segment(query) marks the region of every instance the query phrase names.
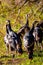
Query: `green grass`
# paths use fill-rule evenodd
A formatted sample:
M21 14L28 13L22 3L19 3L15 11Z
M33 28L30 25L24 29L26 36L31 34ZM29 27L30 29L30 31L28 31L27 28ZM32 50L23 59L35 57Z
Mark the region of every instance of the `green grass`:
M8 56L6 56L7 55L7 52L6 52L7 50L6 50L6 46L5 47L4 40L3 39L4 37L3 37L3 34L5 34L5 25L6 24L5 22L8 19L11 21L11 25L13 30L17 32L21 26L26 23L26 15L28 13L30 15L30 17L28 17L29 23L30 24L30 28L34 20L37 20L40 21L40 20L43 20L43 12L41 10L38 10L37 12L36 11L38 7L37 6L38 4L34 3L30 5L27 2L26 5L25 5L21 8L21 11L20 14L18 15L18 9L19 7L16 8L13 8L11 7L10 9L8 4L5 3L3 4L3 3L0 5L0 30L3 34L0 33L0 65L43 65L43 51L42 52L34 51L33 60L30 60L28 59L28 56L26 52L22 54L21 56L16 56L13 58L11 54L8 54ZM19 19L17 19L17 16L19 16ZM36 12L34 16L34 12ZM17 20L16 20L17 19ZM21 22L20 22L21 21ZM16 23L15 23L16 22Z
M4 43L3 38L4 37L0 36L0 65L1 65L2 62L2 65L36 65L34 64L39 65L43 65L43 50L42 52L38 52L40 51L38 50L39 51L35 50L33 56L33 60L29 60L28 57L28 56L27 52L25 52L21 55L17 55L13 58L11 54L8 54L7 56L6 50L7 52L6 47Z

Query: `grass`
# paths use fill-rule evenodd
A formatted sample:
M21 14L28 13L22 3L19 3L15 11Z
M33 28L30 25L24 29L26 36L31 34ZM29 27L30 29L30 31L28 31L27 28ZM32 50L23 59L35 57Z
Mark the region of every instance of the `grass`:
M30 4L26 3L26 5L24 5L20 10L21 10L19 15L18 15L18 7L17 8L9 8L9 5L5 3L4 4L2 3L2 5L0 6L0 32L2 32L2 33L0 33L0 65L35 65L36 64L36 65L43 65L43 51L42 52L39 52L35 50L34 52L34 55L33 55L33 60L29 60L28 57L27 53L25 52L21 56L16 56L13 58L12 55L9 54L7 55L7 52L6 52L7 50L6 50L6 47L4 43L4 40L3 39L5 34L5 25L6 23L4 22L8 19L11 21L11 25L13 30L17 32L22 25L26 23L26 14L29 14L30 16L28 17L28 20L29 20L29 25L30 25L30 28L34 20L37 20L40 21L40 20L43 20L43 12L41 10L39 10L36 12L37 8L39 8L37 7L38 4L34 3L30 5ZM34 12L36 12L34 16ZM17 17L19 17L17 18ZM4 33L2 34L2 33ZM4 35L3 34L4 34Z
M2 64L3 65L36 65L34 64L39 65L43 65L43 50L42 52L38 52L40 51L38 50L39 51L35 50L33 56L33 60L29 60L28 57L27 53L25 52L21 55L17 55L13 58L11 54L6 55L8 54L7 53L6 50L7 52L6 47L4 43L3 38L4 37L0 36L0 65Z

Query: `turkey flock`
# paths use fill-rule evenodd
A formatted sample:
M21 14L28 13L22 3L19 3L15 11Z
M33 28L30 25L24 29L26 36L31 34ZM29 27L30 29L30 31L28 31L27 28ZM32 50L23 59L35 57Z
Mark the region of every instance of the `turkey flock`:
M28 57L29 59L33 59L34 46L36 43L37 48L40 44L41 52L43 48L43 41L42 43L43 39L43 21L37 22L39 21L34 21L31 28L29 26L28 15L27 17L26 24L20 28L18 32L13 31L10 24L10 20L7 20L6 23L6 34L4 38L4 43L5 41L6 48L8 52L9 54L9 52L13 54L13 56L14 58L14 55L18 54L22 55L20 54L23 54L23 50L24 51L22 47L23 46L25 50L26 48L27 54L28 52ZM36 26L35 27L35 25L36 25Z

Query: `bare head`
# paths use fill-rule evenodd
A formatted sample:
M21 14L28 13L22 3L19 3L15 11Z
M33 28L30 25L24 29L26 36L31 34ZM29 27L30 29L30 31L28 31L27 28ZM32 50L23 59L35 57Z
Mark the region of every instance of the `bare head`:
M31 29L29 27L25 27L25 33L29 31Z
M34 24L38 23L40 21L34 21Z
M10 20L6 20L6 23L9 24L10 22Z

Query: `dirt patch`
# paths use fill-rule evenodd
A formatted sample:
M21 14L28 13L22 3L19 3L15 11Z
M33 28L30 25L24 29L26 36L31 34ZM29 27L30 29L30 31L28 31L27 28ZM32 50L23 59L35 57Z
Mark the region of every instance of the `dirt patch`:
M7 60L3 61L0 61L0 65L18 65L24 62L25 62L26 58L15 58L17 59L12 58L12 59L5 61Z
M12 64L16 65L20 64L26 60L26 58L18 58L16 59L8 60L6 64L10 65L8 64L12 65L14 65Z

